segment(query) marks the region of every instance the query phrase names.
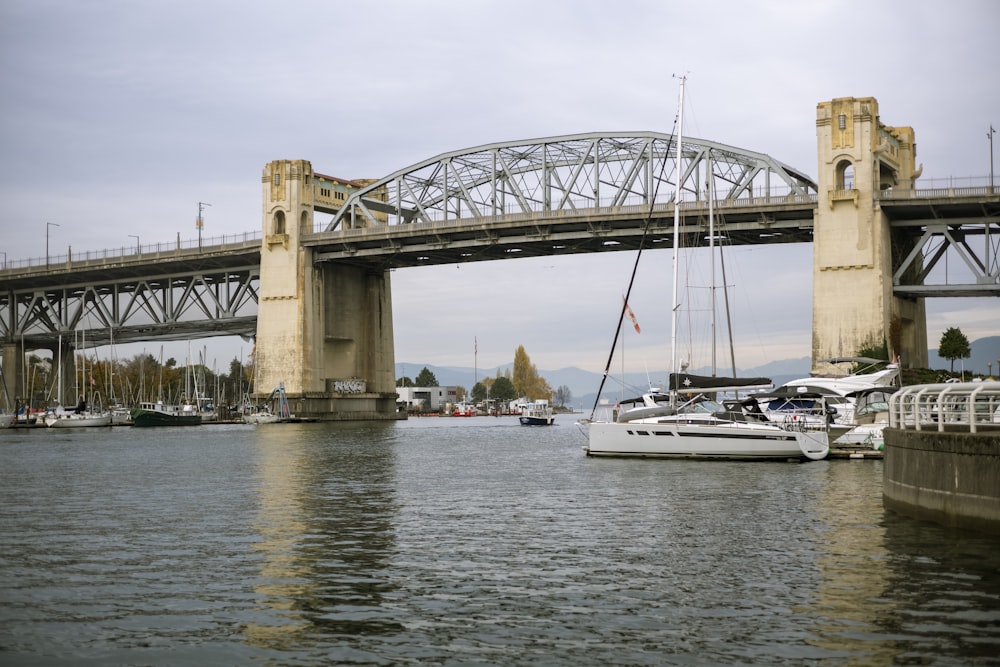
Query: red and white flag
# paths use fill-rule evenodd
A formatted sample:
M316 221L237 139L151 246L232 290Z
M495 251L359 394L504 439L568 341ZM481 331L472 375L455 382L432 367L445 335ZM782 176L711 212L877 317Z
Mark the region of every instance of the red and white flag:
M629 306L626 301L625 310L626 314L632 322L635 329L636 333L641 333L640 327L635 316L633 312Z

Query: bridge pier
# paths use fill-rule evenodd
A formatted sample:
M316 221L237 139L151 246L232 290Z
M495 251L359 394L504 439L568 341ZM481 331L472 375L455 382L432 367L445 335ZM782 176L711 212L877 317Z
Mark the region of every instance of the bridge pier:
M315 179L310 162L303 160L277 160L266 165L263 175L263 224L259 302L255 354L255 395L259 400L281 385L296 416L326 420L388 420L406 417L396 412L390 272L337 263L314 263L312 249L301 242L312 231Z
M814 220L813 317L812 361L814 371L831 371L821 360L885 348L886 355L899 355L904 367L927 367L926 311L923 298L901 298L893 295L894 256L906 256L901 250L915 243L902 232L893 232L879 204L878 193L886 188L912 190L921 170L915 167L916 146L912 127L888 127L880 122L875 98L840 98L817 105L818 179L818 204Z

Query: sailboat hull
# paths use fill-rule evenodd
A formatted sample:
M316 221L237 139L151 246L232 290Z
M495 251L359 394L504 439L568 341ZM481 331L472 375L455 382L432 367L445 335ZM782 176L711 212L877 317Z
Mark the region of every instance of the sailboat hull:
M825 435L783 430L775 427L738 422L721 422L715 425L678 423L608 422L594 422L588 425L589 444L585 451L591 456L683 458L705 458L739 460L763 460L824 459L828 452L828 441Z
M92 427L99 427L110 426L112 422L111 412L100 414L67 414L56 417L50 420L46 419L47 426L51 428L69 428Z

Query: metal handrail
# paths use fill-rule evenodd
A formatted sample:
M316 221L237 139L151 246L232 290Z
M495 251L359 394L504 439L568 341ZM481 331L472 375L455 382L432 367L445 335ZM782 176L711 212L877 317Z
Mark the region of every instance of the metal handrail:
M0 271L37 267L63 265L88 261L133 259L143 257L147 259L154 259L184 251L199 249L208 252L220 251L229 246L241 245L253 241L260 241L262 234L260 230L220 236L189 239L121 247L94 251L68 252L63 254L10 260L5 259L0 265Z
M262 232L257 230L229 235L161 242L133 247L126 246L94 251L87 251L20 259L4 259L0 266L0 272L33 267L92 260L121 259L146 255L162 256L167 253L198 248L217 252L223 246L262 239ZM982 186L880 191L876 196L883 200L928 199L945 197L993 195L1000 190L988 184ZM816 203L817 194L799 195L778 193L757 195L733 200L724 200L716 203L717 208L721 209L770 204ZM509 222L557 217L569 217L581 214L581 210L572 209L553 211L535 211L486 217L487 221L505 220ZM617 213L633 213L637 211L648 211L649 206L645 202L620 206L601 206L593 210ZM702 201L685 201L679 206L683 209L697 209L706 206ZM383 228L358 228L345 231L347 236L363 234L370 230ZM668 202L655 205L656 209L673 207ZM447 220L448 225L462 224L457 220ZM469 220L481 225L483 219L475 220Z
M905 386L890 396L890 427L900 429L949 431L967 429L971 434L984 427L1000 428L1000 381L978 381Z

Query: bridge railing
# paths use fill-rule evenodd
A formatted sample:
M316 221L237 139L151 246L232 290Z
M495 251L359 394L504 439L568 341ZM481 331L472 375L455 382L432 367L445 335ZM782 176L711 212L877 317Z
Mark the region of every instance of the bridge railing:
M70 247L65 254L51 254L46 257L34 257L10 260L5 257L0 262L0 271L7 270L101 260L105 261L139 257L160 258L183 251L201 248L203 250L221 250L227 246L247 243L261 240L261 231L254 231L235 234L182 240L178 237L175 241L135 245L94 251L73 251Z
M899 429L976 432L980 430L991 430L1000 429L1000 381L964 382L906 386L890 396L890 427Z
M980 186L956 187L949 187L913 190L883 190L878 195L880 199L889 200L918 199L925 199L970 196L980 196L996 194L1000 189L987 184Z
M674 210L672 201L657 202L652 207L637 197L635 203L612 206L591 207L587 201L575 202L589 206L565 207L555 210L534 210L526 212L515 211L511 205L511 212L494 215L483 215L476 217L447 217L440 211L425 211L425 217L430 218L430 222L405 223L409 228L422 229L501 222L517 223L577 217L581 215L614 217L621 216L643 217L651 212L665 213ZM712 203L716 212L734 209L756 207L767 205L812 204L817 201L817 194L795 194L790 192L783 194L759 194L736 199L725 199ZM337 229L332 233L347 236L361 236L376 231L384 231L401 223L397 223L384 226ZM704 200L681 201L679 208L683 211L708 210L708 202ZM323 232L318 227L315 232Z

